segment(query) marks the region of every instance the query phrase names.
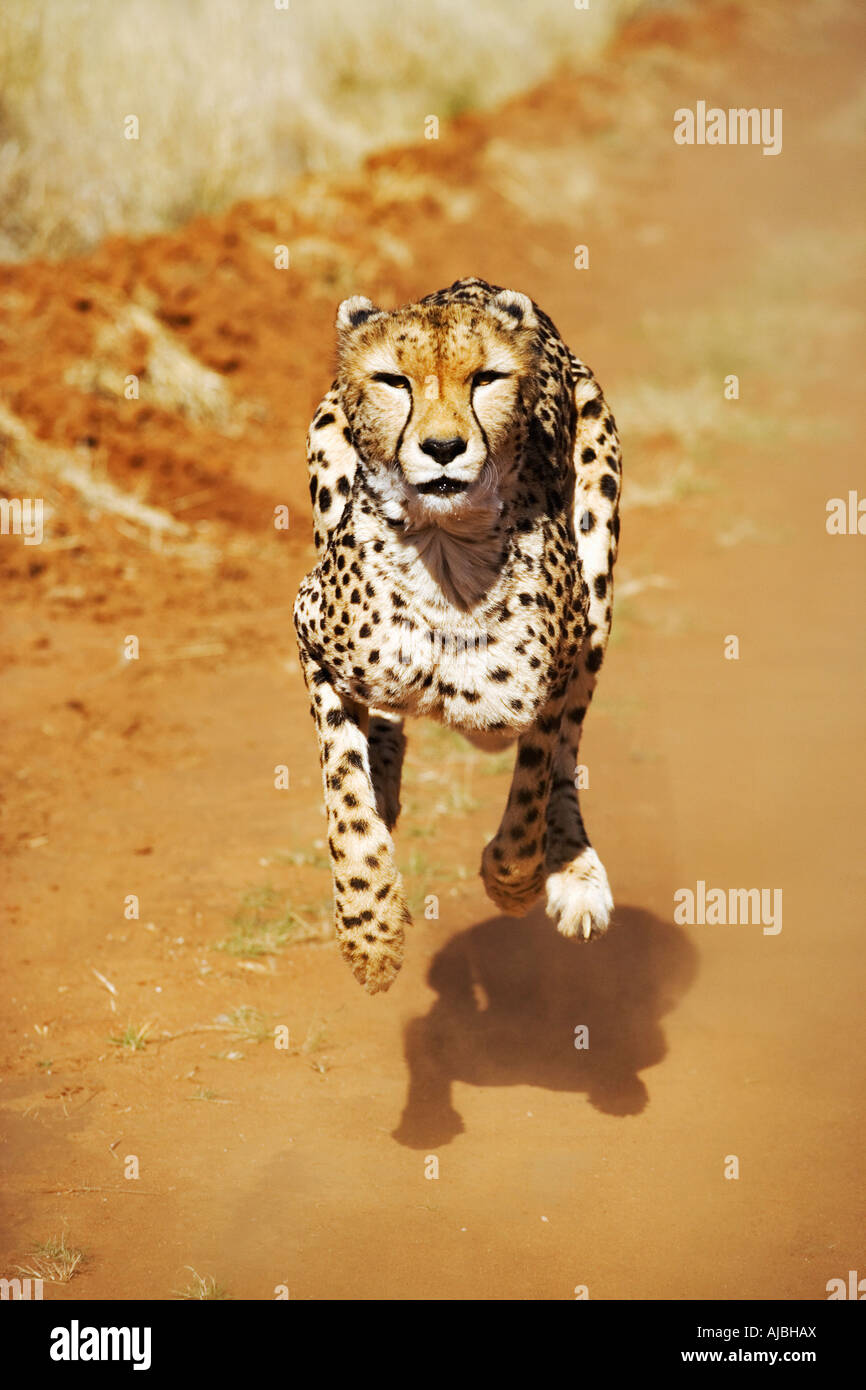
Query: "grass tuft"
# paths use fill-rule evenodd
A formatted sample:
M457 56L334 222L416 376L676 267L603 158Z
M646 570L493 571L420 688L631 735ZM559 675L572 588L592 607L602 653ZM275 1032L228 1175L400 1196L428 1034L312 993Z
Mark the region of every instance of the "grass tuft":
M79 1270L85 1259L84 1251L68 1246L65 1234L49 1238L46 1242L35 1245L31 1253L32 1265L18 1267L25 1276L38 1278L56 1284L67 1284Z
M175 1297L182 1300L227 1300L229 1295L223 1286L219 1285L213 1277L200 1275L190 1266L186 1266L193 1277L184 1289L173 1291Z

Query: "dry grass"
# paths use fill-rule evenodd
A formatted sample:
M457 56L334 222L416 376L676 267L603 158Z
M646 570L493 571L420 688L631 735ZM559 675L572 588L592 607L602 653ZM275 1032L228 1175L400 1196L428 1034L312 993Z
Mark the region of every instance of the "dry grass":
M195 1271L193 1267L187 1266L192 1278L184 1289L173 1291L176 1298L180 1300L199 1300L204 1301L229 1299L229 1295L224 1287L218 1284L215 1278L211 1276L202 1276Z
M132 341L135 337L146 346L146 372L139 385L139 398L192 420L217 425L227 432L232 416L239 413L233 407L225 378L202 364L141 304L129 303L115 306L113 318L97 332L93 358L78 361L66 374L66 380L80 390L116 401L125 398Z
M639 0L609 0L580 12L567 0L428 0L427 4L400 7L389 0L290 1L286 11L268 0L132 0L121 6L110 0L4 0L0 22L0 260L39 254L57 258L83 250L114 229L137 234L170 227L243 198L279 192L297 172L351 166L373 148L424 138L424 118L434 113L443 122L465 109L489 107L542 78L557 62L586 60L598 51ZM124 138L125 117L138 117L140 139Z
M33 1247L31 1254L32 1265L18 1267L24 1275L57 1284L69 1283L79 1269L85 1257L83 1251L68 1246L65 1233Z

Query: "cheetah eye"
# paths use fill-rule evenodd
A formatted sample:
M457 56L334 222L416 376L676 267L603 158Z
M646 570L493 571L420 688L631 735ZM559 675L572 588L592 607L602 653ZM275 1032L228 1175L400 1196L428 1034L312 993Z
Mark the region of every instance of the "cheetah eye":
M509 372L504 372L493 370L483 370L474 374L472 381L472 386L473 390L478 387L485 386L497 381L509 378L512 374Z
M408 378L401 375L384 372L377 372L372 375L372 380L383 384L393 389L410 390L410 383Z

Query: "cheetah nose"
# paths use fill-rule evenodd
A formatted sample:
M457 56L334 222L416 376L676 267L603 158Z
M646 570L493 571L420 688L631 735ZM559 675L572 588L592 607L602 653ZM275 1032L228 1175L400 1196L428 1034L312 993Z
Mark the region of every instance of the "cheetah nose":
M421 450L436 460L443 468L466 450L467 445L465 440L459 437L445 439L429 437L420 444Z

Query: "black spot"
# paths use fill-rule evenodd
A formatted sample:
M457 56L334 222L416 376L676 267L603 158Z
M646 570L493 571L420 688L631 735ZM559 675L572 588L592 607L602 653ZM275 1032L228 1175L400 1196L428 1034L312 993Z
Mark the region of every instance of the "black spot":
M581 458L582 462L588 464L597 458L596 450L591 447L585 447L582 451Z
M519 750L517 761L518 766L525 768L536 768L541 765L544 755L542 750L531 745L526 745Z
M326 716L326 721L329 726L333 728L338 728L342 726L346 718L344 711L341 709L333 709L328 712Z
M602 493L608 500L613 501L617 495L617 482L615 478L612 474L606 473L602 478L599 486Z
M594 588L595 596L602 600L606 596L607 588L607 576L603 574L598 574L594 581Z
M327 426L335 422L335 416L331 413L326 413L314 422L314 428L318 430Z
M367 891L369 888L369 882L367 879L359 877L353 877L349 879L349 886L356 891Z
M583 405L581 412L582 418L598 418L602 412L602 404L600 399L596 398L590 400Z
M330 491L327 487L322 487L319 493L319 506L321 511L326 511L330 509L332 503L332 499Z
M511 673L507 668L500 667L489 673L489 679L497 683L502 683L510 679Z
M594 673L599 670L603 661L604 653L603 648L599 647L595 647L590 650L585 659L585 665L587 670Z

